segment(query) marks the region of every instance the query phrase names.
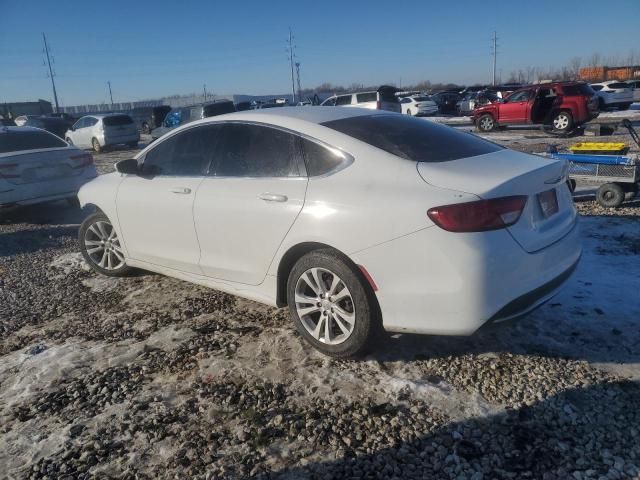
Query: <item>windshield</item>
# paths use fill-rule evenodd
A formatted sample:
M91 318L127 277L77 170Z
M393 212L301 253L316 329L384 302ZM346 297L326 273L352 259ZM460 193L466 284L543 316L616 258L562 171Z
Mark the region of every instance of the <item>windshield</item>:
M403 115L384 115L358 116L323 123L322 125L345 134L402 158L419 162L443 162L463 158L476 156L497 151L504 148L471 134L459 131L453 128Z

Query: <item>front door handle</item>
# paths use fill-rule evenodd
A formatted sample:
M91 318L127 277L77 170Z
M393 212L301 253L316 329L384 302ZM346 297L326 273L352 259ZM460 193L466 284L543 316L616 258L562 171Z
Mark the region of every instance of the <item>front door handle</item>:
M265 201L276 202L285 202L289 199L286 195L267 193L263 193L259 195L260 199Z
M179 194L189 194L191 193L191 189L190 188L182 187L173 187L168 189L169 192Z

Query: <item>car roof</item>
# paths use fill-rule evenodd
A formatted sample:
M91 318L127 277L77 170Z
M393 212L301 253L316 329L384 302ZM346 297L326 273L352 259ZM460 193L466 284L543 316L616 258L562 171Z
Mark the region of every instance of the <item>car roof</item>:
M28 126L0 126L0 134L5 133L21 133L36 132L40 132L44 130L39 128Z

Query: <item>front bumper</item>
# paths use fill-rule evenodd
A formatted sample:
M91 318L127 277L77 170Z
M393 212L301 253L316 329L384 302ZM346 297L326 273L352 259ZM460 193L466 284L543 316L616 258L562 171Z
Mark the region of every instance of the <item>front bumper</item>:
M581 254L578 224L560 240L535 253L526 253L514 240L506 229L480 233L453 234L436 227L431 227L355 254L351 256L356 263L365 267L378 286L377 296L382 313L384 328L389 331L447 335L470 335L487 322L503 320L526 313L548 300L557 293L575 267Z

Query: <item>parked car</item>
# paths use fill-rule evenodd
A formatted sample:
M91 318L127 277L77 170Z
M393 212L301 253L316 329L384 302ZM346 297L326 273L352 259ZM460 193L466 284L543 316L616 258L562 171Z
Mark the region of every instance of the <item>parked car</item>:
M361 92L336 95L330 97L320 104L323 106L338 106L355 107L371 109L384 110L401 113L402 111L399 101L395 94L398 89L394 87L386 86L381 86L377 91Z
M79 202L99 208L80 225L79 240L83 257L96 272L119 277L136 267L187 280L275 306L288 306L291 318L303 338L323 353L342 358L364 353L379 330L449 335L469 335L488 322L497 322L526 314L554 296L576 267L581 251L576 211L567 183L565 162L509 150L471 134L404 115L354 108L286 108L230 114L185 125L144 149L135 158L117 163L115 173L103 175L81 188Z
M26 205L62 199L67 199L72 203L76 202L79 188L97 175L92 156L68 144L58 137L42 129L27 126L17 127L0 127L0 208L21 205Z
M152 139L155 140L170 131L180 126L193 121L213 116L234 112L236 111L235 105L229 100L219 100L213 102L189 106L173 108L166 116L161 126L152 130L151 135Z
M633 89L628 83L615 80L590 84L591 88L595 91L598 98L600 111L608 108L615 107L621 110L626 110L630 107L634 100Z
M476 93L478 92L487 90L488 86L479 85L476 85L472 86L466 87L462 90L458 92L463 96L469 93Z
M438 112L438 105L426 95L417 95L413 96L403 97L399 99L402 111L401 113L416 116L432 115Z
M140 139L140 135L133 120L129 115L114 113L112 114L90 115L82 117L66 132L65 138L68 143L83 148L92 148L96 152L100 152L106 147L121 144L125 144L132 148L136 147Z
M134 120L139 130L145 134L149 134L154 129L161 126L164 119L171 109L171 107L166 105L160 105L162 106L146 107L137 107L132 109L129 113Z
M0 126L16 126L16 125L14 120L10 118L4 118L1 114L0 116Z
M15 122L16 126L24 126L40 128L45 130L59 137L64 139L68 127L67 123L64 119L50 116L43 116L26 115L22 116L16 117Z
M487 132L499 127L505 127L511 125L546 125L559 132L566 132L598 116L598 100L593 90L586 83L578 82L555 82L531 86L515 91L502 101L489 104L476 108L473 114L473 120L478 130Z
M457 112L461 115L469 115L473 114L474 109L485 104L499 101L500 100L494 92L484 90L482 91L469 91L460 99L456 105Z
M69 114L64 112L61 112L57 113L52 113L48 115L48 116L61 119L65 122L67 129L66 127L65 131L77 121L77 118L76 118Z
M624 83L630 84L633 89L633 101L636 102L640 102L640 80L628 80Z
M461 97L460 93L447 91L445 92L439 92L434 94L430 96L431 100L435 102L438 106L439 112L445 114L456 114L456 106Z

